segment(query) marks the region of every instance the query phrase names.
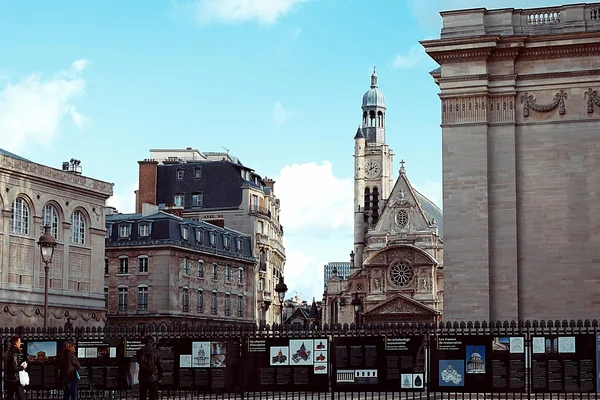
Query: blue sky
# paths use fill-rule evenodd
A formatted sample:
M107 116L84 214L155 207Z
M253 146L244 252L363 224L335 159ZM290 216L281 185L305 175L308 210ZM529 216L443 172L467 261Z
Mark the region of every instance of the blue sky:
M222 151L224 147L261 175L277 179L275 192L281 199L287 252L286 277L291 294L301 293L306 300L323 295L322 266L329 261L347 261L352 248L353 138L361 118L361 95L368 89L371 66L376 63L380 88L387 98L387 140L395 155L395 169L403 158L412 184L441 206L441 135L438 90L428 73L438 66L423 53L417 41L439 37L442 10L483 6L493 8L524 5L501 0L215 0L157 1L0 0L0 147L40 163L60 168L62 160L81 159L84 175L115 183L115 196L108 202L123 212L133 212L133 190L137 187L138 161L149 156L149 148L196 148L202 151ZM552 5L544 1L528 0L527 7Z

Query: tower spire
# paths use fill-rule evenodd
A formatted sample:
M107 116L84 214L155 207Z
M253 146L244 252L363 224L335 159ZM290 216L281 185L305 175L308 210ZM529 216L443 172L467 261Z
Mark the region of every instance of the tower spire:
M376 65L373 65L373 72L371 76L371 86L369 86L373 89L378 87L377 79L378 77L376 71Z

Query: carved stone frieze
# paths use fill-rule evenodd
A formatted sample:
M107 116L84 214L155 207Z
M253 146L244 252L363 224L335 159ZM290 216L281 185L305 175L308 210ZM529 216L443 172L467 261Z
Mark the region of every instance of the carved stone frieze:
M560 116L566 113L565 101L567 98L567 94L564 90L560 90L555 96L552 102L548 104L542 105L536 103L536 99L531 95L526 92L521 97L521 102L523 105L523 117L529 117L530 109L539 112L548 112L553 110L558 107Z
M584 94L584 99L587 100L587 113L593 113L594 109L594 104L600 107L600 96L598 96L597 91L596 91L591 88L589 88Z
M372 310L372 314L397 314L401 313L408 314L419 314L423 313L415 305L408 302L399 298L392 300L385 304Z
M442 99L442 124L472 122L482 122L487 121L487 108L486 106L487 100L486 96L472 96L468 97L458 97Z
M514 96L503 96L501 97L491 97L488 102L489 108L489 118L490 122L515 122L515 100Z

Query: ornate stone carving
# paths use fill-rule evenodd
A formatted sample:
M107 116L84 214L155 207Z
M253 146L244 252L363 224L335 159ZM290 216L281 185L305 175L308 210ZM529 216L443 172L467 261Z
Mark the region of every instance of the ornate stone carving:
M548 112L553 110L559 106L559 114L563 116L566 112L565 101L567 98L567 93L561 89L555 96L553 100L550 104L545 105L541 105L536 103L536 99L531 95L526 92L521 97L521 102L523 105L523 117L529 117L530 109L540 112Z
M487 117L486 96L474 96L470 97L459 97L442 99L442 123L444 124L470 122L482 122L487 121Z
M596 91L591 88L589 88L584 94L584 99L588 100L587 101L587 113L593 113L594 107L593 109L594 104L600 107L600 98L597 93L597 91Z
M503 97L493 97L489 99L489 112L490 122L513 122L515 118L514 96L505 96Z
M422 313L415 305L401 299L397 298L373 310L373 314L396 314L400 313L409 314L420 314Z

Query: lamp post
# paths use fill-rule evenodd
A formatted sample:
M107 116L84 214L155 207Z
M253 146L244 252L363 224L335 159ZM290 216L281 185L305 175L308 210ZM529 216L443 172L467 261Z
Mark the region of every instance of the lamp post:
M362 302L360 298L359 299L358 294L356 291L351 302L352 307L353 306L355 317L355 323L358 327L359 319L359 313L361 308Z
M57 244L55 238L51 235L50 230L50 225L45 225L43 235L41 235L37 244L40 248L41 257L45 265L44 267L45 273L45 281L44 304L44 328L48 327L47 326L48 314L48 302L49 264L51 263L54 251Z
M285 295L288 289L287 285L285 284L283 276L280 276L278 284L275 287L275 291L277 292L280 304L280 313L281 325L283 325L283 302L285 298Z

